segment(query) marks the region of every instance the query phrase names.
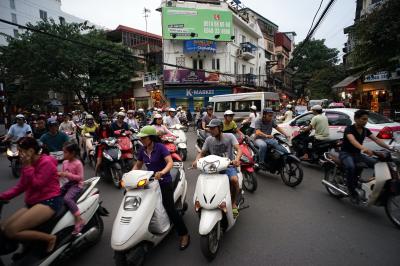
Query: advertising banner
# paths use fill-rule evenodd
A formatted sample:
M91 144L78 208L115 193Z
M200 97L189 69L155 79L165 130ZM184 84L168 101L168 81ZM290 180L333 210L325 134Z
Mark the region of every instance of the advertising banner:
M212 83L219 82L219 75L216 73L206 73L203 71L196 71L181 69L177 70L164 70L164 83L167 84L191 84L208 83Z
M231 41L232 31L232 13L228 11L201 9L183 8L171 7L163 7L162 12L163 38L168 39L186 40L195 39L204 39L218 41Z
M184 43L184 53L203 52L207 52L216 53L217 47L216 42L209 40L185 40Z

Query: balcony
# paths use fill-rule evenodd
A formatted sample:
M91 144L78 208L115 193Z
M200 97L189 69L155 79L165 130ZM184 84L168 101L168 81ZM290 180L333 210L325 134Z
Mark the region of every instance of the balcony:
M148 73L144 73L143 78L143 87L147 87L152 86L150 87L157 86L161 85L161 80L162 74L155 72L146 72Z
M255 87L257 82L257 76L254 74L242 74L240 75L236 75L236 85L240 86L244 86Z
M240 46L239 54L244 60L248 60L253 59L256 57L257 46L249 42L243 42L245 43L241 43Z

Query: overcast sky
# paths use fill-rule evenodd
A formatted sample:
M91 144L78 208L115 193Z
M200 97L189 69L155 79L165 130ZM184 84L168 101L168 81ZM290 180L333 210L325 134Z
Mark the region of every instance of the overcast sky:
M62 8L64 11L110 29L116 28L119 24L145 30L145 21L143 15L144 6L152 11L148 20L148 31L157 34L161 34L161 18L160 13L154 10L160 5L161 0L86 0L62 0ZM314 15L319 5L320 0L242 0L243 4L259 13L279 26L279 31L294 31L297 33L296 42L303 40L309 29ZM341 52L347 37L343 33L343 28L352 24L355 16L355 6L356 0L337 0L315 35L316 38L324 38L328 47L338 48ZM325 7L329 0L324 0L321 10Z

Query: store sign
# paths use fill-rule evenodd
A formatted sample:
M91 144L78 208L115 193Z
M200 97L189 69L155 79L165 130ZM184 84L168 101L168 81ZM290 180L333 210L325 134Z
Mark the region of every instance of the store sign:
M364 82L373 82L389 80L390 78L389 72L387 71L384 71L369 75L365 75Z
M165 39L188 40L196 38L197 39L203 39L219 41L232 41L231 37L232 35L232 12L228 11L204 9L169 7L163 7L162 12L163 38Z
M219 75L216 73L206 73L203 71L184 70L180 69L181 70L164 70L164 83L167 84L189 84L210 83L214 83L219 82Z
M186 96L191 97L211 96L213 96L215 93L214 89L186 89Z
M215 41L205 40L185 40L184 43L184 53L203 52L207 52L216 53L217 47L216 43Z

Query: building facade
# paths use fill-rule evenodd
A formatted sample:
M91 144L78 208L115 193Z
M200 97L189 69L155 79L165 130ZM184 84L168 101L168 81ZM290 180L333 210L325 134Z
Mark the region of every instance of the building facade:
M163 18L163 59L166 64L163 70L164 93L171 106L184 106L193 111L207 105L210 97L217 95L250 91L262 90L266 89L266 60L264 51L264 41L262 33L256 19L245 12L241 12L241 8L237 5L228 3L224 1L162 1L161 10Z

